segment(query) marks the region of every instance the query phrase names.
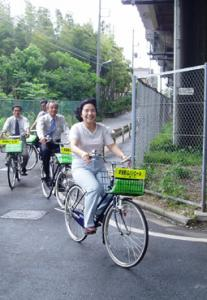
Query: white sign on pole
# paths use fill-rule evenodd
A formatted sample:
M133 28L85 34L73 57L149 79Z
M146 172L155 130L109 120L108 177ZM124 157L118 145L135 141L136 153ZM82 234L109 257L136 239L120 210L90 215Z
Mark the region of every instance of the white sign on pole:
M194 88L190 87L188 88L178 88L178 94L181 95L194 95Z

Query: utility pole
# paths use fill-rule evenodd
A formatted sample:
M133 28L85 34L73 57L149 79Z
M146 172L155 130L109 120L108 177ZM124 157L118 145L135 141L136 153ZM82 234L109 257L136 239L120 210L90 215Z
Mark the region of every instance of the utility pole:
M134 48L134 30L133 28L132 35L132 74L134 74L134 55L135 57Z
M97 40L97 52L96 69L96 95L97 109L100 114L100 109L101 105L100 100L101 102L100 95L100 76L101 68L100 64L101 56L101 21L101 0L99 0L99 4L98 19L98 23Z

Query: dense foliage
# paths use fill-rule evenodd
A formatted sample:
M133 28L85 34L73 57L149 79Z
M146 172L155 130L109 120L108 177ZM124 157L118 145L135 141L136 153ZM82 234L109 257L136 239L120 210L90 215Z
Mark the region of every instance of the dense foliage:
M45 8L36 8L28 1L26 1L26 8L23 16L13 19L10 14L10 7L2 0L0 1L0 98L29 99L34 99L44 97L62 99L79 100L86 97L95 95L96 72L96 46L97 34L93 29L91 24L80 25L75 23L71 15L67 14L64 17L58 9L54 20L51 18L49 10ZM101 82L102 98L105 100L115 100L128 91L131 79L128 62L124 58L122 51L115 43L113 35L107 32L107 27L102 28L101 43L102 62L112 60L112 64L103 65L101 71Z

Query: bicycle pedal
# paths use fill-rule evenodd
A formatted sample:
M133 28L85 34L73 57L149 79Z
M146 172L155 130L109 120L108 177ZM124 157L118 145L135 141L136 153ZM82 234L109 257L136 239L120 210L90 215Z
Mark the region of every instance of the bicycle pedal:
M101 227L102 226L102 222L100 221L99 221L95 223L95 227Z

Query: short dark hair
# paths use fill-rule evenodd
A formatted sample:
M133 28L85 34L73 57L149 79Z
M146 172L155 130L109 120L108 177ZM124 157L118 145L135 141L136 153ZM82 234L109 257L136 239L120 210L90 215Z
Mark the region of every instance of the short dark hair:
M74 112L75 112L75 115L79 122L80 120L80 122L84 120L82 118L81 116L83 108L86 104L91 104L95 107L96 113L97 111L96 99L94 98L89 98L82 100L79 105Z
M47 100L43 99L40 101L40 104L47 104L49 102Z
M12 110L13 112L15 108L19 108L21 112L22 110L22 106L20 105L14 105L12 106Z

